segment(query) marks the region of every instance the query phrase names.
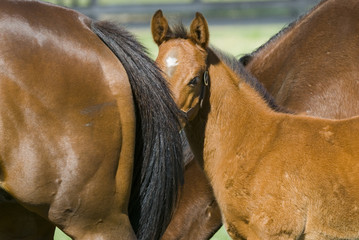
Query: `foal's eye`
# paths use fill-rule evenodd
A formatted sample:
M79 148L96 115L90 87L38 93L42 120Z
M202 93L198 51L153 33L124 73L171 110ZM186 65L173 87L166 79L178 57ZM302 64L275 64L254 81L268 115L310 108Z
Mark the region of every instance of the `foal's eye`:
M200 79L198 76L194 78L188 83L188 85L193 87L193 86L197 85Z

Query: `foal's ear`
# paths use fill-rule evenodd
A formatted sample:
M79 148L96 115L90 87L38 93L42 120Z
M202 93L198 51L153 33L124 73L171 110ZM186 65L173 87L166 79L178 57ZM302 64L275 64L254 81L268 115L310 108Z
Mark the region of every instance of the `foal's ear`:
M209 37L209 33L207 21L201 13L197 12L196 15L195 19L192 22L190 28L190 36L192 40L193 40L202 47L206 49L208 47Z
M161 10L157 10L153 16L151 22L151 30L153 39L158 46L162 44L168 32L170 31L168 23Z

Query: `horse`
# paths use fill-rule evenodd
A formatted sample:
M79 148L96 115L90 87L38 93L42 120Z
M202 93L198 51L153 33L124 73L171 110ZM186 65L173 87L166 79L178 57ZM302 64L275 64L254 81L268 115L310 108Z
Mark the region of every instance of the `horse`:
M170 31L164 26L160 26L155 39L160 46L157 61L169 82L175 101L180 109L187 114L185 129L188 140L195 156L200 162L213 188L216 199L219 205L224 223L229 234L234 239L357 239L359 235L359 192L357 187L359 167L359 140L356 133L359 129L359 117L341 120L334 120L284 113L285 109L277 105L273 98L256 78L250 75L236 59L208 46L209 42L209 32L207 23L202 14L197 13L188 32L180 28Z
M166 82L154 61L147 56L146 51L131 34L122 27L108 22L95 21L75 11L47 3L21 0L16 1L2 0L0 4L0 146L0 208L2 213L0 217L0 239L51 239L56 225L73 239L159 239L168 224L173 212L180 186L183 180L182 144L179 131L181 114L173 101ZM4 223L7 219L16 225L9 227ZM29 225L18 219L24 218Z
M288 25L255 51L240 58L241 62L249 72L259 80L275 98L277 103L297 113L321 117L339 119L359 115L357 103L359 102L358 87L356 76L355 59L358 59L358 52L355 46L355 35L358 30L358 21L356 12L359 10L356 1L346 1L332 0L322 2L307 13ZM205 199L202 195L206 194L206 198L210 199L211 191L204 192L200 191L190 195L181 194L179 205L183 204L188 209L192 207L193 211L198 211L197 206L191 203L198 202L198 198ZM160 10L152 18L152 32L155 42L157 33L156 24L162 24L168 32L168 25ZM207 219L200 219L201 215L189 215L182 214L183 225L187 225L189 221L193 221L192 226ZM197 182L198 175L186 174L184 186ZM211 233L216 227L209 227L206 232ZM335 68L341 67L342 71L333 72ZM182 197L193 201L181 201ZM222 223L217 218L217 226ZM197 229L196 225L190 229ZM347 58L353 60L348 62ZM345 21L345 28L342 27ZM165 24L160 23L165 20ZM207 205L212 201L207 201Z

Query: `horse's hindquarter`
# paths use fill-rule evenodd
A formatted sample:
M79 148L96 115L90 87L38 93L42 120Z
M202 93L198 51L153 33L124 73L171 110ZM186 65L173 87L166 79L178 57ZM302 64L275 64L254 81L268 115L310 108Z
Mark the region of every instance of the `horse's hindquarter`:
M87 214L101 222L111 212L111 203L126 214L131 182L134 144L135 119L131 89L125 71L115 56L85 25L90 20L69 10L51 12L52 7L30 3L13 4L4 1L0 5L0 133L1 153L0 166L0 185L27 207L65 227L80 214ZM87 209L93 209L93 214Z

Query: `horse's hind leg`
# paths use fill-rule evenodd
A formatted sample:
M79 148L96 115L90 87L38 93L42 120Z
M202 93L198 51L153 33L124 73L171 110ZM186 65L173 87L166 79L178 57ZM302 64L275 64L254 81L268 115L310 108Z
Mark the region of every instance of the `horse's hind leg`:
M0 240L16 240L20 239L25 240L52 240L54 235L55 226L45 220L41 217L29 211L17 203L13 201L9 202L0 202Z

